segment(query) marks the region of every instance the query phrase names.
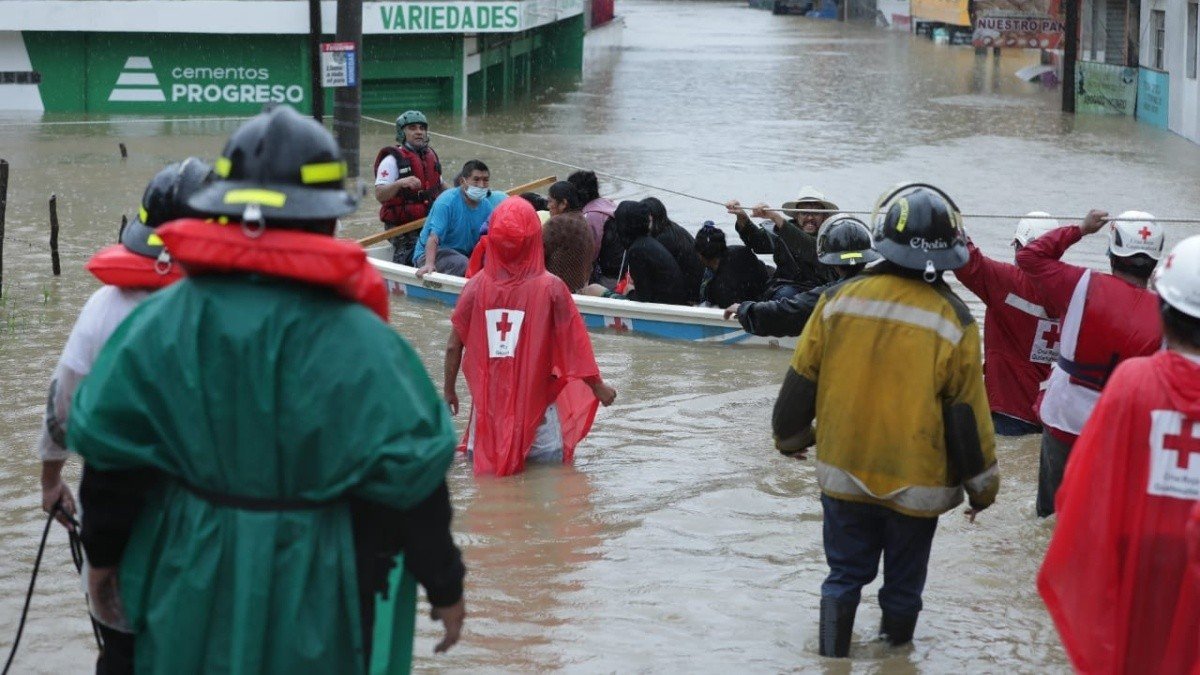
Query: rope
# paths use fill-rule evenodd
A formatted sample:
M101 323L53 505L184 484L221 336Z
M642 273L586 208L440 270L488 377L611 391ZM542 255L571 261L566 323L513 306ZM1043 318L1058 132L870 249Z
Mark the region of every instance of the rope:
M648 189L667 193L724 208L726 202L716 200L669 188L653 185L634 179L600 171L546 157L536 155L477 141L430 131L430 135L436 137L522 157L576 170L593 171L596 175L616 181L639 186ZM1003 214L972 214L962 213L962 218L1018 220L1024 218L1078 222L1082 222L1085 217L1067 216L1034 216ZM839 209L805 209L768 207L762 210L785 213L798 213L803 212L832 214L839 213L850 215L873 215L873 211L854 211ZM1200 223L1200 218L1154 218L1149 222L1170 223ZM363 115L362 119L394 127L394 122ZM1136 218L1123 219L1116 217L1109 217L1107 221L1133 220L1142 221L1146 219Z
M78 523L63 511L61 501L56 502L47 518L39 546L16 635L7 660L1 675L7 675L17 652L26 622L31 601L48 537L49 531L57 513L62 511L72 525L68 528L69 544L73 563L77 571L82 573L83 557L82 547L77 532ZM92 619L92 628L98 647L103 648L99 632L94 619Z

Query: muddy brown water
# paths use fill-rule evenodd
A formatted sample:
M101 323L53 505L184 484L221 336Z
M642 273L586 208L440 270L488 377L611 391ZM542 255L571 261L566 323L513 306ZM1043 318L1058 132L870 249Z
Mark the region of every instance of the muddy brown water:
M782 351L694 346L595 332L593 338L604 375L621 391L617 404L601 413L573 468L540 468L506 480L475 479L466 464L456 464L449 475L457 511L456 534L468 561L468 621L463 642L447 656L431 656L438 630L426 617L419 624L416 667L420 670L635 672L813 671L850 672L1064 672L1065 654L1033 584L1052 526L1033 517L1037 448L1034 438L998 443L1003 483L998 503L970 526L957 513L944 516L935 542L925 606L913 647L890 651L871 642L880 615L871 584L859 613L852 662L828 662L815 655L818 588L825 572L818 491L811 463L782 460L770 446L768 411L790 355ZM1200 214L1200 148L1178 137L1122 119L1064 116L1057 111L1057 92L1019 81L1014 71L1037 60L1032 53L1006 53L1000 60L870 27L772 15L734 3L626 0L620 22L589 35L583 81L505 112L467 117L434 116L432 129L583 165L714 199L783 202L803 184L816 185L845 208L869 209L878 193L899 180L922 179L941 185L970 213L1083 213L1090 207L1181 216ZM212 159L237 122L197 121L76 123L80 118L47 116L47 124L9 115L0 119L0 155L12 164L0 323L0 538L0 642L6 651L15 629L42 524L34 447L49 375L80 306L98 285L81 267L93 251L114 239L121 213L132 214L145 182L163 164L193 154ZM55 527L14 672L86 672L95 653L62 531ZM441 306L396 300L392 324L418 348L431 372L438 372L449 318ZM435 144L448 168L478 155L490 164L498 187L566 170L438 138ZM715 206L608 180L603 189L614 198L662 197L676 220L693 230L705 219L731 223ZM1007 260L1013 220L966 220L985 252ZM46 244L46 199L59 195L64 275L53 279ZM1101 267L1104 241L1089 237L1067 259ZM376 231L370 202L346 222L351 236ZM387 127L364 123L365 160L391 136ZM1195 226L1171 226L1170 242L1200 231ZM119 160L118 142L128 145L131 158Z

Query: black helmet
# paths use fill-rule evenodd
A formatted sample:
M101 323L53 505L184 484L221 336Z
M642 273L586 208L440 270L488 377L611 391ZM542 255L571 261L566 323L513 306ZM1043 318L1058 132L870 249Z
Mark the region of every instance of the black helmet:
M347 170L336 141L322 125L287 106L280 105L256 116L236 129L213 167L217 179L189 200L189 206L205 213L242 219L249 207L256 206L267 224L273 219L298 220L326 220L352 212L357 206L355 198L343 188Z
M923 183L907 183L899 186L881 195L873 213L875 248L884 258L901 267L924 272L928 281L935 279L938 272L957 269L966 263L969 257L959 211L949 196L934 186Z
M208 180L212 167L196 157L189 157L183 161L171 164L155 175L145 189L137 215L132 221L128 223L121 234L120 243L132 252L151 258L158 258L163 251L163 244L154 231L160 225L179 218L196 217L202 215L188 206L187 201Z
M879 253L873 249L872 234L867 225L857 218L845 214L839 213L833 215L822 224L817 234L817 255L820 263L835 266L854 266L865 265L880 259Z

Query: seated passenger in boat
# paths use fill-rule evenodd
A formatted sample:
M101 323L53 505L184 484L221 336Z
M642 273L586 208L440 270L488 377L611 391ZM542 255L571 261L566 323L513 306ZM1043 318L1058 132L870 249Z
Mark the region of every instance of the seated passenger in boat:
M689 232L669 218L664 204L657 198L651 197L641 200L650 210L652 219L651 228L651 235L665 247L678 264L683 275L683 281L689 304L699 302L699 290L705 269L695 250L695 239Z
M746 246L727 246L724 232L710 221L706 221L696 236L695 249L706 268L700 294L703 301L711 306L724 307L746 300L757 300L765 292L770 274L765 264Z
M573 294L588 286L593 267L594 242L589 228L580 210L581 204L577 190L569 182L561 181L552 185L549 190L548 207L551 217L543 226L543 240L545 264L548 271L564 281Z
M599 195L599 184L596 174L591 171L576 171L568 176L568 180L579 192L580 200L583 204L582 213L593 235L594 245L593 259L598 261L601 255L602 241L606 226L613 217L616 207L615 203ZM593 269L592 281L604 284L609 288L616 283L616 269L611 269L608 278L604 278L602 269L598 266ZM620 250L617 250L615 266L619 266ZM610 245L610 252L614 248Z
M629 273L632 289L623 294L610 291L596 283L584 289L584 294L620 298L638 301L671 304L688 304L689 296L685 288L680 268L666 248L650 235L651 212L642 202L624 201L617 208L613 220L615 230L625 250L625 268Z
M433 203L413 254L414 264L418 267L417 276L421 277L434 271L463 277L467 270L469 258L480 237L481 231L496 204L506 197L502 192L493 193L489 188L490 174L488 167L481 160L470 160L462 167L463 183L456 189L445 190Z

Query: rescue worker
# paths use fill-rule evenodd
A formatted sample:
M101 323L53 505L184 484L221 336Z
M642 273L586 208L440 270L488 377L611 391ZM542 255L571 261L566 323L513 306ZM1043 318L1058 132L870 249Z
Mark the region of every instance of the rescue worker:
M1039 237L1017 251L1016 262L1039 292L1049 316L1062 317L1062 339L1059 354L1051 370L1038 412L1043 426L1036 511L1039 518L1054 514L1055 497L1071 449L1115 366L1127 358L1152 354L1160 347L1162 336L1156 295L1145 287L1163 251L1165 239L1163 228L1147 213L1127 210L1109 225L1108 253L1112 274L1105 274L1059 261L1063 253L1084 236L1099 231L1107 221L1107 212L1092 210L1081 225L1064 226Z
M1037 285L1015 265L991 259L985 255L968 239L969 261L954 273L965 287L979 297L986 307L984 322L984 373L992 419L998 435L1017 436L1042 432L1035 413L1035 403L1041 383L1047 379L1051 365L1057 356L1061 329L1060 317L1049 315L1042 305ZM1059 227L1045 212L1031 212L1017 224L1012 243L1017 252L1036 237Z
M77 514L74 496L62 477L62 470L69 453L66 440L70 407L79 384L90 371L97 354L115 329L136 306L151 293L182 279L182 271L165 250L155 231L158 226L176 218L197 215L186 206L187 199L203 184L212 168L199 159L193 157L167 166L154 176L144 191L137 215L120 233L120 243L102 249L89 260L85 267L105 285L93 293L80 312L52 377L38 447L41 460L42 508L48 513L60 505L59 522L72 529L71 519ZM97 622L103 645L97 664L98 673L125 673L133 670L133 640L131 634Z
M443 395L455 415L459 406L456 383L461 366L470 389L472 404L467 443L476 474L511 475L523 471L526 462L572 463L575 447L589 432L599 402L609 406L617 395L601 378L583 320L564 282L545 270L541 226L533 207L519 197L509 197L495 209L489 228L489 249L483 272L469 279L455 307L446 352Z
M1129 358L1115 368L1074 446L1057 500L1058 520L1037 583L1076 671L1087 673L1196 673L1200 665L1200 574L1190 571L1185 530L1200 501L1200 235L1181 241L1168 255L1156 282L1166 349L1149 356Z
M371 671L405 672L411 655L415 575L447 630L439 652L456 643L464 615L461 559L450 535L450 502L444 479L456 445L448 414L414 351L387 324L387 292L360 246L332 238L339 218L357 206L343 187L346 169L335 140L320 124L280 105L241 125L213 166L217 178L187 201L192 209L233 223L184 218L161 227L158 234L189 277L143 301L107 342L74 399L67 444L84 458L82 539L91 563L88 584L98 618L134 631L139 672L367 672L377 603L386 591L381 617L391 627L386 660ZM399 551L404 572L390 575Z
M408 110L396 119L396 144L382 148L377 154L374 164L375 178L375 198L381 205L379 216L386 230L426 217L433 202L443 190L442 167L437 154L429 144L428 120L421 111ZM413 265L413 254L420 230L393 237L393 262L405 265Z
M839 208L811 186L804 186L798 199L784 203L784 209L805 209L788 218L778 211L770 210L766 204L758 204L751 210L754 217L770 219L773 224L772 230L754 224L737 200L726 203L727 211L737 217L735 228L744 243L758 254L772 254L776 267L763 300L779 300L796 295L813 287L834 281L838 278L834 271L817 260L815 239L820 226Z
M777 301L748 301L730 305L725 311L726 320L736 316L743 329L750 334L775 337L796 336L801 334L822 294L858 276L869 264L881 258L873 248L872 234L867 225L857 218L844 214L835 214L822 224L817 239L817 253L818 261L833 268L840 280L818 286L793 297Z
M876 578L882 553L884 582L878 596L883 615L879 633L893 646L910 642L916 625L938 516L962 503L964 486L969 496L968 519L993 503L999 487L992 426L983 383L979 332L967 308L942 280L942 272L963 266L968 256L958 210L945 194L925 184L908 184L883 195L876 209L874 243L884 260L854 279L824 293L800 339L774 408L772 427L779 450L800 459L815 441L817 448L816 469L824 512L824 546L830 572L821 589L819 652L826 656L847 657L861 588Z

